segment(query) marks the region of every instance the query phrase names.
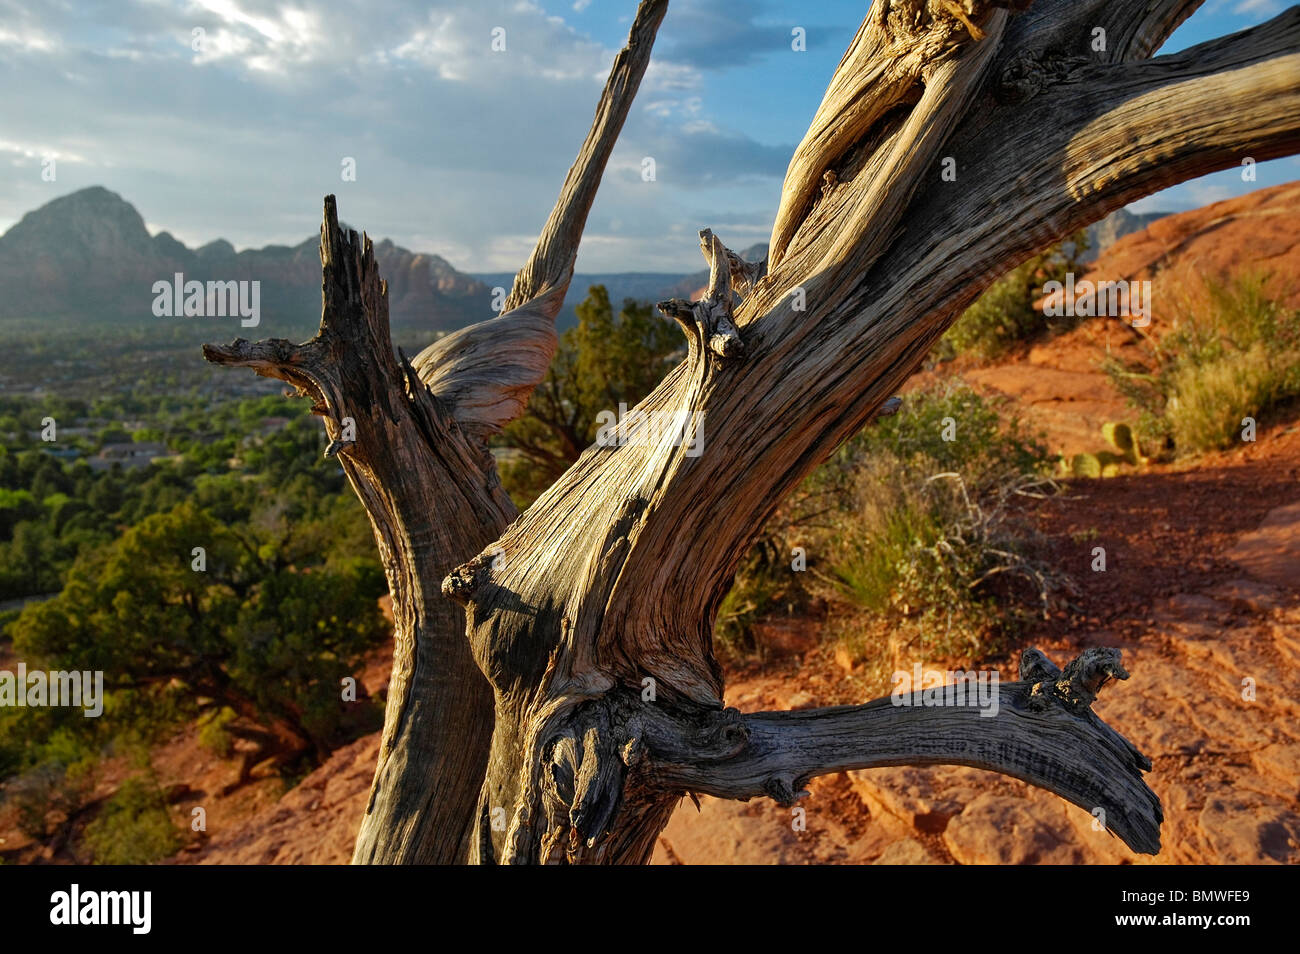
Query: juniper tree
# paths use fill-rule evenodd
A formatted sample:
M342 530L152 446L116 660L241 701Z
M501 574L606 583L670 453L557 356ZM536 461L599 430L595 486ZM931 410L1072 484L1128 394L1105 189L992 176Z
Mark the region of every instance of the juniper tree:
M781 499L892 396L958 314L994 279L1043 248L1136 199L1203 173L1293 153L1300 143L1300 7L1259 26L1170 55L1150 56L1199 3L1185 0L875 0L788 167L765 264L749 267L705 229L700 247L712 273L703 299L661 304L681 326L688 352L639 406L646 414L684 412L700 423L703 452L691 457L679 440L632 440L591 448L521 515L502 491L486 441L522 410L555 350L554 318L566 294L585 221L607 159L644 73L667 0L644 0L599 101L595 121L500 315L445 337L412 359L392 351L385 291L369 239L340 231L334 199L326 198L321 238L323 305L319 334L301 345L279 340L206 347L207 359L287 380L310 399L335 442L350 417L356 440L332 445L370 516L395 605L395 661L376 779L353 858L359 862L643 862L684 793L792 802L816 774L881 765L967 764L1025 779L1104 817L1134 851L1157 852L1162 809L1142 778L1151 763L1089 708L1102 683L1127 677L1116 651L1089 651L1061 671L1032 650L1022 659L1021 681L1001 685L995 718L970 707L892 706L888 699L848 708L743 714L723 706L723 676L711 649L711 624L739 561Z

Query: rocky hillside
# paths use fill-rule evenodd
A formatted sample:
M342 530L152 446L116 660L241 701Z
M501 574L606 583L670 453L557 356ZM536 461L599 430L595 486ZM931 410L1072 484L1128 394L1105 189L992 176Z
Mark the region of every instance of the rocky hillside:
M1260 271L1273 275L1274 289L1294 306L1300 305L1300 229L1296 225L1300 210L1300 181L1263 189L1186 212L1159 218L1146 228L1118 239L1100 254L1083 277L1092 280L1154 280L1153 312L1158 321L1163 307L1166 317L1171 317L1181 303L1179 285L1202 275L1221 279L1241 270Z
M187 281L260 280L262 330L258 336L291 335L310 330L320 316L318 237L313 235L294 246L275 245L239 251L222 238L192 250L165 230L151 236L135 206L106 188L95 186L58 198L31 212L0 237L0 318L56 318L69 320L152 321L153 283L182 273ZM492 288L511 286L513 273L464 274L438 255L413 252L385 239L376 243L376 255L390 291L390 313L395 329L451 330L491 316ZM707 269L684 276L670 273L576 274L558 323L561 329L577 322L574 307L594 284L605 284L615 305L628 296L645 302L693 295L707 283ZM1090 256L1162 214L1135 216L1122 209L1090 229ZM750 261L766 255L766 243L758 243L740 253Z
M91 187L57 199L26 215L0 238L0 318L59 318L73 320L152 321L153 282L170 280L179 271L187 281L260 280L261 336L312 327L319 317L320 299L319 237L312 235L294 247L277 245L237 252L230 243L220 238L192 250L165 231L151 236L137 209L118 195L102 187ZM390 313L394 326L449 330L491 316L490 289L435 255L416 253L385 240L376 243L376 256L390 289Z
M1300 304L1300 181L1264 189L1194 210L1160 218L1144 230L1119 239L1090 264L1080 281L1151 281L1152 324L1144 331L1157 340L1170 328L1192 289L1204 277L1221 280L1234 273L1260 271L1271 275L1272 291L1297 308ZM1037 345L994 366L962 369L967 380L986 391L1008 397L1028 423L1047 434L1052 451L1068 456L1099 450L1103 423L1127 417L1131 412L1098 365L1106 353L1126 360L1139 356L1139 337L1121 321L1090 320L1057 339Z

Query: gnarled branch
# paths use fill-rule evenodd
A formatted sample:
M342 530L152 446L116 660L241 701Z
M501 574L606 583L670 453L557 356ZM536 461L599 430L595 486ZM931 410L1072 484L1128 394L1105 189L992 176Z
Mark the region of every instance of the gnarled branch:
M794 801L809 778L834 772L897 765L966 765L1015 777L1056 794L1091 813L1101 808L1105 826L1135 851L1151 854L1159 852L1162 812L1159 799L1141 777L1152 768L1149 760L1090 710L1098 683L1090 680L1097 666L1122 672L1116 650L1087 650L1052 681L1026 679L1008 684L987 687L990 698L977 697L975 684L957 684L881 699L859 706L739 715L732 710L717 717L719 729L744 738L727 755L691 755L681 739L673 750L661 749L663 742L649 739L655 783L742 801L765 794L786 805Z
M1087 649L1062 672L1032 648L1022 655L1020 682L966 682L896 694L859 706L743 714L735 710L650 700L635 691L615 689L596 698L577 698L555 709L534 737L533 759L541 767L535 784L536 812L518 816L507 843L510 861L595 863L651 851L643 826L620 824L617 811L631 800L651 804L690 792L746 801L765 795L785 806L808 794L802 787L813 777L837 772L897 765L962 765L999 772L1044 788L1087 810L1135 851L1154 854L1160 849L1161 803L1142 778L1152 763L1090 710L1097 690L1111 678L1128 679L1115 649ZM538 844L527 839L529 825L544 821L545 836Z

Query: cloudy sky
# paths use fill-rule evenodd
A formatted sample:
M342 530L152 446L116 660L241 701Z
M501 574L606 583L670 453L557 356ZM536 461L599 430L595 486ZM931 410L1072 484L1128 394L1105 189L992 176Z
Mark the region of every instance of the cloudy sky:
M530 248L585 133L612 58L624 41L636 0L0 0L0 231L48 200L90 185L105 185L136 205L152 231L168 230L193 247L222 236L239 247L298 242L317 231L321 196L335 191L346 221L417 250L437 252L465 271L513 270ZM673 0L651 66L594 206L577 267L586 272L692 270L700 267L694 232L709 225L737 248L768 237L784 170L866 8L861 0ZM1187 209L1252 188L1300 178L1300 159L1261 164L1254 187L1229 170L1140 202L1138 209ZM1174 50L1260 22L1284 8L1280 0L1209 0L1165 47ZM655 160L655 181L642 180L642 159ZM796 26L804 29L806 51L791 49ZM53 156L55 181L42 179L43 160ZM346 158L355 160L355 182L341 179ZM496 29L504 29L504 50L492 49Z

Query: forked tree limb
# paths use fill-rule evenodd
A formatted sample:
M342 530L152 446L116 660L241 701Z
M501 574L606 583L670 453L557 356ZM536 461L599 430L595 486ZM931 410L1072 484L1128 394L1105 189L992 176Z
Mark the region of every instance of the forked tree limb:
M788 168L769 246L769 268L773 269L785 259L790 244L823 185L833 186L852 164L850 150L891 125L891 113L914 106L927 96L950 112L959 111L964 101L959 91L942 89L937 72L978 42L989 56L995 51L1006 19L1005 10L1028 7L1028 0L907 0L874 3L840 64L805 137L796 150ZM934 114L934 105L913 111L916 118ZM876 173L895 174L895 166L882 162ZM915 133L905 139L916 141Z
M647 444L583 459L541 500L563 500L570 487L606 480L622 494L652 495L651 510L672 501L689 509L668 520L647 519L636 540L649 559L629 573L629 579L662 579L664 588L627 593L636 606L672 592L674 604L707 615L711 589L700 584L714 566L724 575L770 507L831 449L865 422L875 404L896 391L935 335L998 273L1039 249L1136 198L1200 173L1239 163L1244 153L1260 159L1300 150L1300 44L1300 10L1293 10L1263 26L1171 56L1127 66L1095 66L1045 87L1031 99L1051 104L1063 125L1027 126L1020 137L1007 136L1007 125L1026 101L1000 106L995 99L950 144L961 170L957 183L944 184L933 167L931 184L917 194L886 261L870 266L877 244L865 234L862 271L855 253L845 259L852 281L793 272L793 261L777 267L737 309L737 324L746 340L745 378L768 383L761 389L715 387L702 402L685 375L673 375L642 406L649 411L691 406L704 411L706 439L727 446L728 453L706 453L677 469L669 487L629 478L646 470ZM691 558L681 578L665 568L676 565L677 530L682 524L709 527L713 547ZM796 311L789 295L794 284L806 290L808 310ZM864 387L863 367L888 372ZM549 517L544 506L523 519L543 523ZM708 487L729 487L725 500L709 494ZM780 430L774 433L772 407L780 407Z
M493 723L491 691L464 638L464 612L440 596L440 578L496 537L517 513L501 486L485 440L522 412L534 387L543 378L557 342L552 321L565 298L582 229L608 158L646 68L667 0L647 0L638 11L626 49L616 57L591 129L529 263L521 273L506 314L444 337L411 362L395 357L389 327L386 285L380 279L369 239L339 230L334 199L327 196L322 234L323 310L318 335L302 346L281 340L204 346L204 356L214 363L244 367L292 383L326 421L330 455L336 453L370 517L393 599L395 647L379 764L354 855L355 861L449 863L467 858Z

